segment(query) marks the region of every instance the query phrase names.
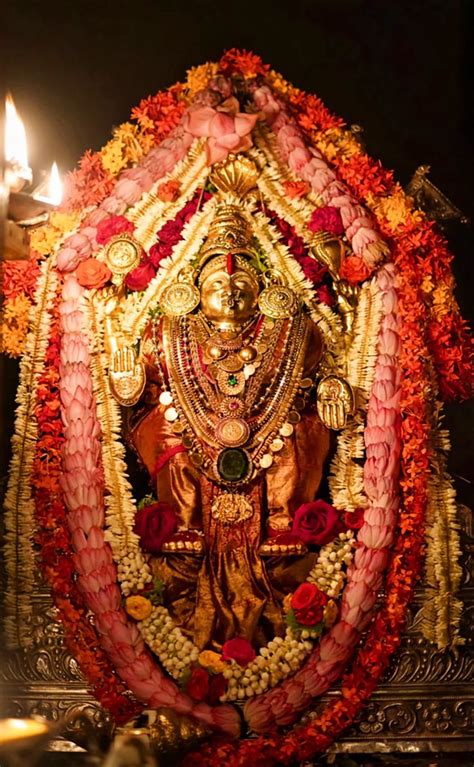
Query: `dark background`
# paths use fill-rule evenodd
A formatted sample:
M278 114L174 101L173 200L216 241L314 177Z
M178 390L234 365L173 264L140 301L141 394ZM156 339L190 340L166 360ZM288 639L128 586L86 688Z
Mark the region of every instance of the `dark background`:
M474 166L470 145L472 114L472 86L470 53L473 27L472 2L457 0L367 0L294 0L267 2L240 0L180 2L154 0L79 2L21 0L10 4L3 30L2 56L7 85L26 124L30 151L30 162L37 173L57 160L62 171L71 169L86 148L98 149L107 141L112 127L127 120L131 109L140 99L184 78L186 69L209 60L217 60L225 48L236 46L253 50L296 85L320 96L328 107L349 122L362 125L368 152L394 171L401 182L406 183L417 166L426 163L432 166L431 179L473 220L472 183ZM469 485L463 478L472 477L474 417L472 406L449 406L447 422L453 433L452 467L462 500L468 501ZM447 232L455 257L454 270L459 285L457 295L465 316L473 318L473 230L456 223Z

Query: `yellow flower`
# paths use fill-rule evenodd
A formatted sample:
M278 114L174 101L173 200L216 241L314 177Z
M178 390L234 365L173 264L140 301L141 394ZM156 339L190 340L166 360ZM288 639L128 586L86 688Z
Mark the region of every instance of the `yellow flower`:
M214 673L222 673L227 667L226 663L222 660L221 655L213 651L209 650L205 650L200 653L198 658L199 664L207 670Z
M191 68L187 73L186 86L189 92L189 96L192 97L198 92L206 87L210 79L217 75L218 69L218 64L216 63L209 62L199 66Z
M123 145L120 139L111 139L101 151L102 162L104 169L108 171L112 175L116 175L127 165L127 161L124 156L123 151Z
M77 212L70 212L68 213L57 211L50 213L49 223L63 234L68 233L75 229L79 222L81 217L81 214Z
M291 95L296 96L300 91L283 78L281 74L273 70L268 73L268 79L271 85L274 89L279 91L282 95Z
M0 323L0 352L10 357L17 357L21 355L24 349L24 345L26 338L27 330L27 326L18 326L14 324L12 325L2 320Z
M126 598L126 611L131 617L138 621L144 620L150 616L153 607L151 602L143 596L131 596Z
M153 136L142 132L139 126L128 123L124 123L114 130L113 137L105 146L101 151L102 164L107 171L112 175L117 175L123 168L132 163L138 162L151 148L154 142Z
M34 230L30 237L30 244L32 249L41 255L49 255L52 251L59 240L61 236L61 232L58 230L48 225L45 225Z
M336 604L334 600L329 600L329 601L324 609L323 616L324 623L328 626L332 626L337 618L338 609Z
M18 326L27 326L29 313L31 306L30 300L24 295L21 294L5 302L4 309L4 316L6 321L10 323L12 322L16 322Z
M286 595L283 601L283 609L285 613L290 613L288 612L292 609L291 606L291 602L293 595L292 593Z

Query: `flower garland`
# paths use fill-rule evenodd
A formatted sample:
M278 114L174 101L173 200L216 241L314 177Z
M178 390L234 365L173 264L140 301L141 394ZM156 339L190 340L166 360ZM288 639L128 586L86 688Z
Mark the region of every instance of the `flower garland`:
M18 404L15 417L15 432L12 442L12 456L9 472L9 479L4 501L5 517L5 555L7 582L5 597L5 631L8 644L13 648L30 646L32 639L28 619L31 614L30 596L34 581L34 557L32 544L34 503L32 493L34 476L32 472L34 450L38 434L37 425L34 415L36 388L44 367L44 361L51 321L50 307L57 289L58 279L50 263L44 263L41 267L35 295L35 301L31 308L32 329L27 338L25 352L20 365L20 381L16 398Z
M141 708L117 677L113 667L101 647L97 631L88 619L83 597L77 586L74 574L73 552L60 485L61 469L61 449L64 442L63 426L60 413L59 386L60 339L56 301L48 348L45 357L45 368L38 382L35 416L38 424L38 436L33 464L33 473L36 478L34 490L36 528L35 539L40 551L40 562L42 574L51 591L53 600L63 627L67 646L88 681L92 685L94 694L102 705L109 711L118 724L126 722L139 713Z
M71 270L100 249L96 231L103 220L122 215L172 169L171 158L188 154L194 136L204 137L209 160L232 147L250 146L256 117L240 112L231 87L251 98L260 115L271 125L280 154L278 176L292 205L279 204L272 172L261 181L276 213L270 221L262 211L254 216L254 226L262 245L274 253L275 263L291 264L293 277L303 290L313 291L295 236L311 244L313 233L337 224L335 210L355 253L343 261L344 278L355 285L368 278L386 252L385 239L391 243L397 272L389 264L362 286L360 310L356 319L355 343L346 360L350 376L362 382L360 413L369 394L365 440L364 488L357 474L357 490L347 508L365 507L364 522L358 533L358 546L343 596L340 619L323 638L304 666L277 689L260 693L261 679L240 673L251 698L244 707L247 720L258 733L289 723L341 674L362 630L369 620L393 539L400 484L402 506L386 584L386 597L369 630L367 640L343 676L341 691L315 718L286 735L261 738L239 745L221 742L190 757L194 764L269 764L306 759L325 749L353 718L370 695L399 642L408 603L421 569L427 499L449 497L448 479L438 488L427 482L430 469L429 436L433 427L427 400L438 387L442 397L466 397L472 385L470 339L452 294L453 283L447 246L421 212L415 211L391 175L364 153L355 139L318 99L294 88L253 54L232 49L216 64L191 70L186 83L142 102L136 116L140 125L134 134L124 131L103 155L85 155L76 186L76 199L83 206L92 194L100 208L93 211L60 254L60 267ZM97 607L97 622L105 646L126 683L153 706L168 701L184 712L192 705L143 657L142 644L118 608L115 573L102 532L89 523L101 513L102 473L94 453L98 447L98 429L85 371L72 368L87 348L79 286L67 280L62 310L65 429L65 454L84 427L92 441L76 466L78 450L69 449L69 471L81 474L79 483L63 479L70 512L79 580L87 605ZM143 295L133 297L133 331L139 334L160 281L174 272L190 245L189 260L200 237L188 243L189 230L168 264L166 257ZM333 470L332 488L340 488L355 454L360 454L363 423L358 419L340 438ZM192 708L206 722L236 732L230 710ZM361 370L353 350L362 344L363 324L370 315L371 340L377 336L378 352L363 346L369 364ZM150 138L161 140L173 130L169 143L148 152L140 167L123 171L125 152L136 151L134 162L149 150ZM451 638L457 634L456 600L447 603L445 621ZM208 685L205 666L189 682L198 697ZM335 328L331 309L323 304L318 310L330 338ZM209 685L216 700L225 696L220 670ZM449 586L445 571L438 574L440 605ZM198 215L202 226L212 212L211 204ZM382 300L378 304L367 285L377 286ZM229 100L228 117L219 110L223 99ZM252 152L271 147L271 137ZM238 681L228 687L242 697ZM457 557L455 532L450 551ZM111 170L123 172L117 184ZM398 461L401 449L401 478L398 484ZM453 514L449 502L440 514ZM313 147L308 149L304 137L309 134ZM255 127L255 137L269 135ZM436 385L430 355L439 378ZM80 184L87 175L90 186ZM174 195L171 187L162 194Z
M138 698L152 707L170 706L179 712L192 714L202 722L235 736L241 728L235 710L225 706L212 708L204 704L197 706L170 681L166 678L147 652L143 641L136 627L128 621L122 608L116 572L110 547L104 536L104 473L99 461L100 451L100 427L97 418L90 370L89 340L85 332L85 318L83 308L83 290L73 275L66 275L60 309L62 338L61 342L60 395L65 438L62 450L64 465L61 480L71 533L79 590L83 593L85 604L94 613L96 626L101 636L101 642L121 678ZM144 580L138 584L143 588Z

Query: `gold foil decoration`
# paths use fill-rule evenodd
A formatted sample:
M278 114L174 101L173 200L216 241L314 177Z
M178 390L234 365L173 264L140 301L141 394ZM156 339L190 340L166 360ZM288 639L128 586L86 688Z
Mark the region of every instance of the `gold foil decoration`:
M248 497L242 494L232 493L221 493L212 504L211 511L213 518L225 525L234 525L249 519L253 513L253 506Z
M257 167L254 161L242 154L235 155L231 154L222 162L215 164L210 174L210 181L222 192L230 192L242 198L246 196L250 191L256 187L258 176L258 172Z

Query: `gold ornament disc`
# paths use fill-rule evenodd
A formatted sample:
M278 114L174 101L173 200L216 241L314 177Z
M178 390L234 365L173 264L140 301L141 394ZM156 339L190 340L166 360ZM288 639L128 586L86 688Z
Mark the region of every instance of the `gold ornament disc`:
M216 377L219 390L226 395L236 395L242 392L245 386L245 378L243 373L239 371L232 373L228 373L222 370L219 370Z
M223 359L219 363L219 367L223 370L230 373L236 372L242 369L244 365L244 362L241 357L237 354L230 353Z
M198 289L192 284L185 282L178 282L170 285L163 290L159 299L160 304L163 311L167 316L178 317L188 314L194 310L200 303L200 294Z
M265 315L274 319L284 319L294 315L297 311L298 307L298 300L296 294L292 289L282 285L272 285L263 290L258 300L258 304L261 312Z
M215 434L218 441L223 445L229 447L238 447L246 443L250 435L250 429L246 421L241 418L230 416L219 421L216 427Z
M142 249L139 243L132 237L129 234L123 233L112 238L106 247L105 256L106 263L114 274L123 274L127 273L136 267L140 261Z

